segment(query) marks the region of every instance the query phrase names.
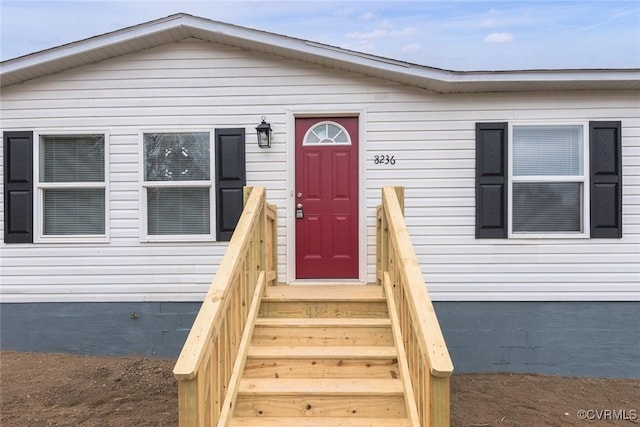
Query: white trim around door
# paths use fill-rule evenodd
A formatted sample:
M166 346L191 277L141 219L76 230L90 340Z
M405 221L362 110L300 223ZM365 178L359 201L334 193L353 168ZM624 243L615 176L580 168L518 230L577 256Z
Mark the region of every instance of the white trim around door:
M285 208L287 220L285 224L286 230L286 261L285 282L291 284L310 284L319 282L326 284L334 282L338 284L335 280L319 281L300 280L296 279L295 262L295 119L302 117L358 117L358 130L359 134L358 155L359 230L359 279L345 280L340 280L339 283L362 284L367 284L367 223L365 173L365 157L367 136L366 131L366 108L354 110L300 110L286 109L286 156L288 168L287 175L287 204Z

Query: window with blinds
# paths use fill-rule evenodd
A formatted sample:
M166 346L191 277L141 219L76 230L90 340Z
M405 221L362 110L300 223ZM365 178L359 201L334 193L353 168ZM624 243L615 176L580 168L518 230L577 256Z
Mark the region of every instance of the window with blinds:
M529 126L513 126L512 133L511 216L512 234L532 233L537 234L584 233L585 223L584 219L585 211L585 146L583 126L575 125Z
M211 140L209 132L182 132L178 133L143 133L144 173L143 192L146 223L146 239L185 238L193 239L199 237L212 238L211 199L212 186L211 157Z
M40 232L41 238L53 237L106 236L106 185L105 134L72 135L41 135L39 139L38 164L38 183L41 223Z

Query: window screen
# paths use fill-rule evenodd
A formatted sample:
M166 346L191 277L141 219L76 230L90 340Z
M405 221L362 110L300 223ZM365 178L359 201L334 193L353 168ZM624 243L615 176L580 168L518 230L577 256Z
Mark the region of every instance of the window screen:
M512 233L572 233L583 232L584 198L584 143L582 126L513 126L512 173Z
M147 188L148 216L148 234L152 235L175 234L181 235L200 234L210 234L210 193L209 188L195 188L184 187L180 188Z
M105 235L105 135L45 135L40 137L39 156L39 184L41 193L42 213L42 232L44 236Z
M582 128L578 126L522 126L513 128L513 176L574 176L583 174L583 149Z
M210 134L206 132L196 133L186 132L184 133L146 133L143 137L144 163L144 172L146 199L147 234L151 236L166 235L211 235L211 179Z

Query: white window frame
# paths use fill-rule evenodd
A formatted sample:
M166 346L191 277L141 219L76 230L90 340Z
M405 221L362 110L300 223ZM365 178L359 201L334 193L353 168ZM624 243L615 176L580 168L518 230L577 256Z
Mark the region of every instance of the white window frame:
M140 242L209 242L216 241L216 228L215 167L215 155L214 146L215 130L210 128L175 128L159 129L147 129L139 131L139 175L140 197ZM210 165L210 178L206 181L145 181L145 163L144 134L159 134L177 133L209 133ZM147 188L179 188L181 187L209 187L210 230L209 234L195 234L179 235L175 234L157 235L148 234Z
M100 130L71 130L56 130L52 131L42 130L34 132L33 162L34 180L33 212L34 218L34 243L85 243L110 242L110 187L109 183L110 169L110 149L110 136L108 131ZM40 181L40 149L41 137L60 135L80 136L85 135L104 135L104 182L54 183L46 183ZM103 189L105 196L105 234L78 235L44 235L44 189L66 189Z
M508 238L513 239L567 239L590 238L590 202L589 127L588 121L554 121L550 120L545 122L535 121L519 121L509 122L508 129ZM578 126L582 127L583 145L583 176L546 176L542 175L513 177L513 129L520 126L538 126L542 127L557 126ZM513 231L513 182L520 183L532 182L536 183L548 182L556 183L560 182L581 183L582 187L581 197L582 209L582 222L581 227L583 232L563 232L525 233Z

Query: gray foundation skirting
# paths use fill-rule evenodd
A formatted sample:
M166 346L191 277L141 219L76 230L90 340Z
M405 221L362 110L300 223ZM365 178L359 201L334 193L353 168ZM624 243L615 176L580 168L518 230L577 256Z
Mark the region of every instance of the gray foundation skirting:
M434 302L435 308L457 373L474 372L522 372L570 376L640 378L640 304L636 302ZM138 355L171 358L177 357L201 303L29 303L29 304L0 304L0 349L5 350L51 352L98 355Z

